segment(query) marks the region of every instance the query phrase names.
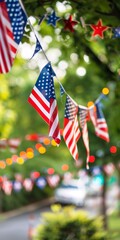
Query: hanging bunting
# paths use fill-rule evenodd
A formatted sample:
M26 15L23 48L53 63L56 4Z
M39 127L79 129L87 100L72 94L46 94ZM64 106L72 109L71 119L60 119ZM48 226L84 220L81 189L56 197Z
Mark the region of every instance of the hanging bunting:
M55 75L55 73L54 73L50 63L48 63L42 70L34 87L28 99L28 101L35 109L40 115L43 119L49 126L49 136L53 138L57 142L55 143L59 144L61 140L59 124L58 113L57 103L55 94L53 78Z
M68 148L71 154L75 160L78 160L78 154L77 143L80 137L80 131L78 123L77 115L78 111L78 107L71 98L67 95L66 100L65 110L64 121L63 137Z
M84 144L86 148L87 154L87 161L86 168L89 169L89 159L90 155L89 142L88 132L87 125L88 109L86 108L82 108L84 107L79 106L79 112L80 122L80 126L82 129L82 136Z
M95 131L96 135L107 142L109 142L109 137L107 124L101 108L100 104L101 103L97 101L95 103L96 111L97 121L96 119L97 123L97 126L96 124Z
M18 181L15 180L13 183L13 190L16 192L20 192L22 188L22 183Z
M13 187L12 182L9 180L4 180L2 186L2 188L6 195L11 195Z
M94 37L99 36L102 40L104 37L103 32L107 30L109 27L108 26L104 26L102 25L102 21L103 20L99 19L96 25L92 24L90 26L93 30L92 37Z
M25 26L27 21L27 18L25 13L20 4L19 0L9 1L11 0L0 0L0 10L1 8L0 19L1 24L0 27L0 35L1 33L0 42L1 48L0 67L0 73L5 73L9 72L13 64L13 63L17 50L19 44L23 35Z
M43 189L44 189L47 183L45 178L44 177L40 177L36 180L36 184L38 188Z
M60 176L56 174L55 175L49 176L47 176L47 181L50 187L55 188L58 184L60 180Z
M64 20L65 26L64 25L64 30L68 30L72 32L74 32L74 26L78 24L78 22L77 21L73 21L72 19L72 15L71 14L67 20Z
M7 140L8 144L9 147L11 152L15 153L16 152L18 148L21 143L21 139L19 138L11 138Z
M29 59L32 59L35 55L37 53L42 50L41 44L40 43L36 35L36 44L34 52L31 58Z
M32 180L30 178L26 178L23 182L23 186L25 189L25 190L29 192L32 191L33 187L33 185L34 185Z
M54 10L51 15L48 16L48 18L47 22L50 26L50 24L54 26L55 28L56 26L56 22L60 20L60 17L56 16L56 14Z

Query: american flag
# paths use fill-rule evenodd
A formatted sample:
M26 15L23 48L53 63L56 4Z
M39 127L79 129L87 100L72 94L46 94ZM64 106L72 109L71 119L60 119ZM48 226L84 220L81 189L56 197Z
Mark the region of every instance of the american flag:
M78 152L77 143L80 137L80 131L77 117L78 107L71 98L67 95L66 100L65 111L64 122L63 137L69 150L71 154L75 160L78 160Z
M54 75L55 77L55 73L54 73L50 63L49 63L45 65L45 66L42 70L34 87L33 88L31 93L28 99L28 101L35 109L40 115L43 119L49 126L49 136L55 139L56 143L58 143L59 144L61 140L59 124L58 113L57 103L55 93L53 78Z
M115 27L117 28L112 28L113 36L113 38L120 38L120 27Z
M12 66L17 50L19 44L23 35L23 34L27 19L26 15L19 2L19 0L0 0L0 73L5 73L9 72Z
M50 187L53 188L57 186L60 180L60 176L56 174L55 175L49 176L47 176L47 181Z
M42 47L37 37L38 36L34 36L36 37L36 44L35 49L31 58L32 59L35 55L37 53L41 50L42 50Z
M92 106L88 107L89 115L94 127L96 127L97 123L97 121L96 108L94 104Z
M97 120L97 124L95 128L95 132L97 136L106 141L109 142L109 137L107 124L102 111L100 104L100 102L97 102L95 103L96 109Z
M87 154L87 163L86 167L89 168L89 165L88 167L90 153L89 146L89 140L88 135L87 124L88 110L89 109L85 108L79 106L79 110L80 122L80 126L82 129L82 136L84 144L86 148Z

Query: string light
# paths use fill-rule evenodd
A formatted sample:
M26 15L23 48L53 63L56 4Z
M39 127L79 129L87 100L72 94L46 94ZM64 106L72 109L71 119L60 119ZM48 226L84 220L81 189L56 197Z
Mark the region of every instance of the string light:
M30 151L26 153L28 159L30 159L34 157L34 153L31 151Z
M63 166L62 164L62 169L63 171L67 171L69 168L68 164L64 164Z
M90 107L95 104L91 101L90 100L87 104L88 107Z
M24 159L22 157L18 157L17 162L17 163L21 165L24 164Z
M110 148L110 152L114 154L117 152L117 147L115 146L111 146Z
M7 158L6 161L7 166L8 165L12 165L13 161L12 162L12 158Z
M0 168L3 169L6 167L6 163L2 160L0 162Z
M46 148L42 146L42 148L41 146L38 150L40 154L44 154L46 152Z
M107 88L103 88L102 91L103 94L105 95L109 94L109 89Z
M95 162L95 156L91 155L89 158L89 162L91 163Z
M54 168L48 168L47 171L48 174L50 175L54 174L55 171Z
M37 150L41 147L44 146L40 143L36 143L35 147Z
M25 151L21 151L20 153L20 157L23 157L24 159L27 158L27 155Z
M43 141L43 142L45 145L49 145L50 143L50 139L49 138L45 138Z
M51 141L51 145L53 146L57 146L57 144L54 139Z

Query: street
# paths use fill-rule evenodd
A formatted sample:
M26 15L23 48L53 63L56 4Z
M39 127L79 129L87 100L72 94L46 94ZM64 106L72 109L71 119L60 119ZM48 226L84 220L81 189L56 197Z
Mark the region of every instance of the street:
M43 212L50 211L50 207L49 206L41 208L38 205L36 210L35 208L34 211L31 207L31 210L19 213L17 216L13 216L8 218L2 219L0 222L0 240L30 240L29 236L31 228L32 230L40 223L41 219L41 215ZM93 217L99 215L100 213L101 202L102 200L100 196L98 197L91 197L87 198L87 199L84 210L88 212L89 216ZM113 190L109 192L107 196L107 211L110 212L116 207L117 201L115 194L113 194Z
M45 208L41 210L35 210L34 212L30 212L24 213L20 215L13 217L10 218L2 221L0 221L0 240L26 240L30 239L28 237L30 228L34 228L40 221L40 214L44 211L48 211L49 209L50 208Z

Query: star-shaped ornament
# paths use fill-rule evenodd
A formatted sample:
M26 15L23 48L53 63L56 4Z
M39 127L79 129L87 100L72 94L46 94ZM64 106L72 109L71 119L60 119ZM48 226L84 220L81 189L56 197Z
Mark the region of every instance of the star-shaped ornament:
M57 17L55 11L49 16L48 17L47 23L53 25L55 28L56 26L56 22L60 20L60 17Z
M72 32L74 32L74 28L73 27L79 23L77 21L73 21L72 18L71 14L69 18L70 19L64 20L65 26L64 25L64 30L68 30Z
M102 25L102 21L100 18L99 21L98 20L97 25L91 24L90 27L94 30L92 34L92 37L99 36L102 40L104 38L103 33L105 31L109 28L108 26L104 26Z

